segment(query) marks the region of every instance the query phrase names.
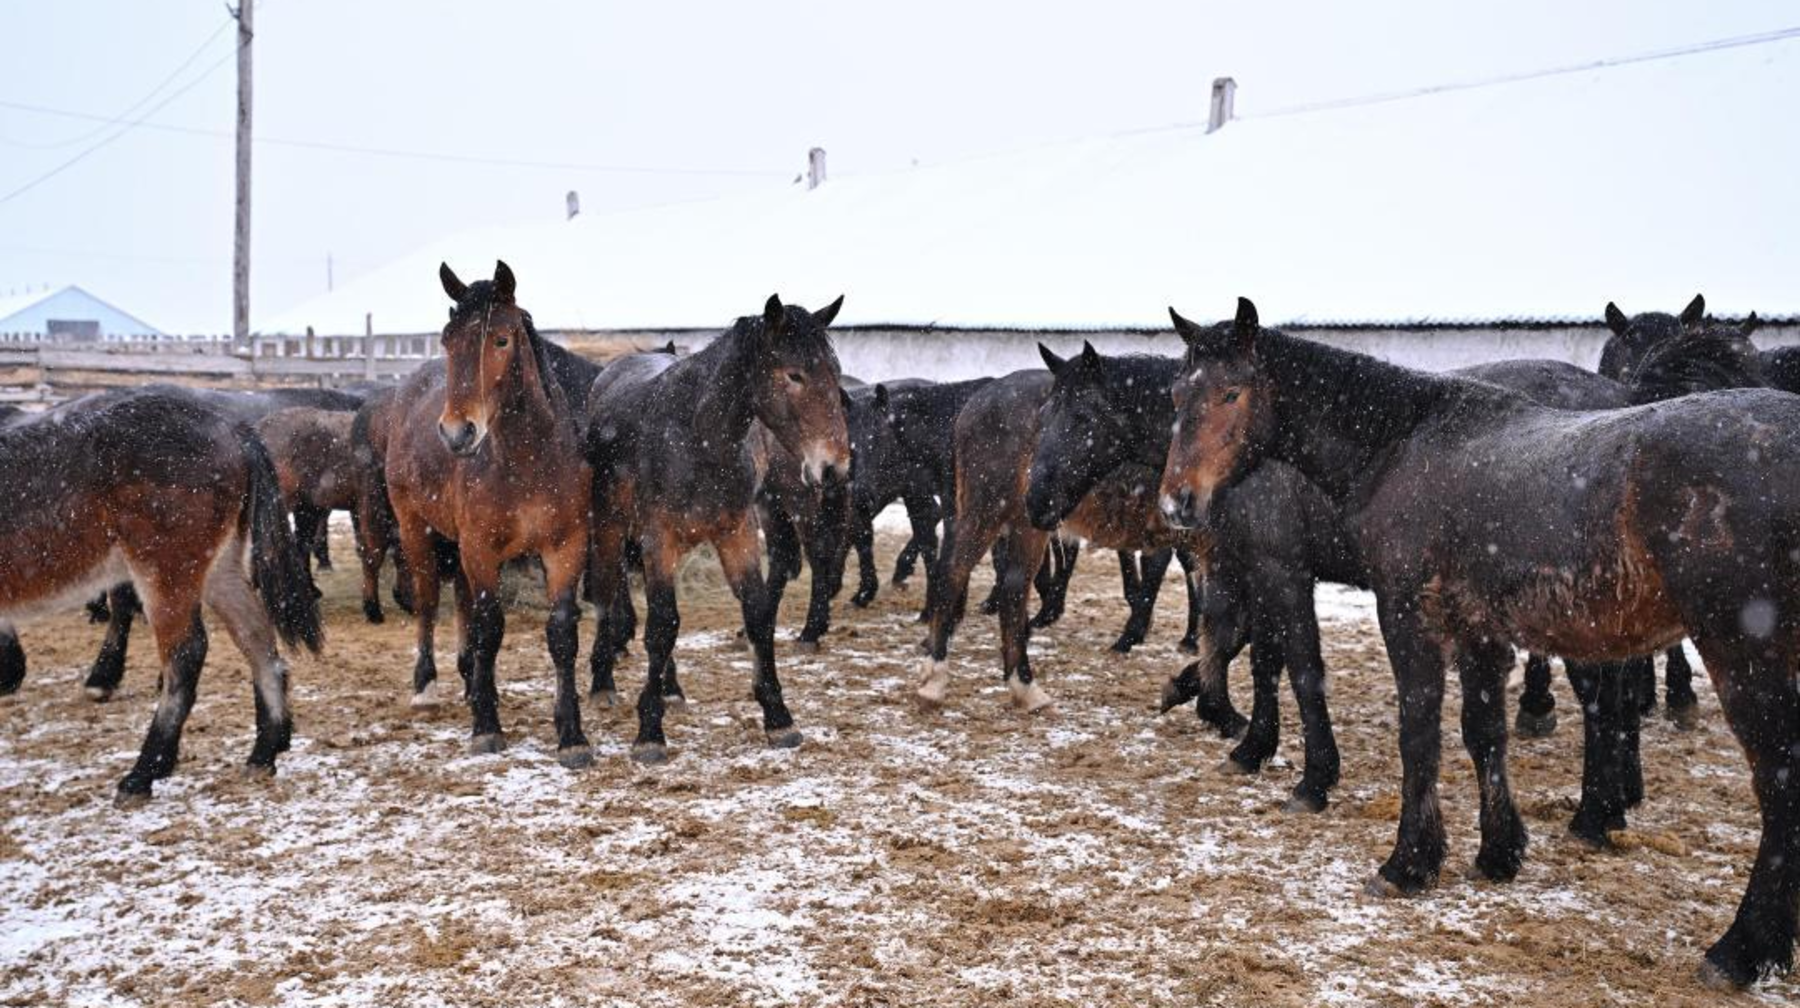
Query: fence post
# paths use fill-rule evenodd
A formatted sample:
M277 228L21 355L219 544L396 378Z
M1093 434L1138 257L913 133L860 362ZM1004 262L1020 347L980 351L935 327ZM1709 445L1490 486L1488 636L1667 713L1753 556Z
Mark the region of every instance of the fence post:
M375 340L372 323L372 313L365 313L364 374L365 380L374 380L376 376Z

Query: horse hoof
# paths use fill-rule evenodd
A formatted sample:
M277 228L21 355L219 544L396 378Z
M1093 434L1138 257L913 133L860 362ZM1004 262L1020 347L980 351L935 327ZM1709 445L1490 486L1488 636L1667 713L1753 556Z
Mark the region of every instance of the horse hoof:
M1371 897L1383 899L1394 899L1403 898L1409 895L1404 889L1377 873L1365 882L1363 888L1365 894Z
M96 703L106 703L113 695L114 691L112 687L92 686L84 686L83 692L87 699Z
M473 736L470 741L467 752L471 755L483 755L500 753L506 749L507 743L503 734L499 732L494 732Z
M408 703L411 708L417 710L429 710L438 708L442 703L441 696L436 680L414 693Z
M796 653L803 654L818 654L821 650L821 645L819 641L815 640L796 640L794 644L794 649Z
M364 600L363 605L363 613L368 623L379 625L385 623L385 615L379 603L372 600Z
M687 707L687 700L683 694L669 694L662 697L665 713L684 712Z
M1130 642L1123 640L1118 640L1109 649L1112 653L1124 655L1129 655L1138 642Z
M590 766L594 761L591 747L587 745L573 745L559 748L556 755L557 762L566 769L577 770Z
M1162 714L1186 704L1190 697L1175 678L1172 677L1166 681L1161 693L1158 713Z
M947 671L947 662L926 658L923 663L923 670L915 690L914 697L920 708L927 712L934 712L942 708L946 698L949 679Z
M115 793L113 801L115 809L126 811L137 809L148 804L152 796L147 784L141 791L134 786L122 783Z
M659 765L667 762L669 757L666 747L663 743L646 742L633 744L630 757L633 761L643 765Z
M1284 803L1283 811L1292 814L1318 814L1324 811L1327 805L1325 798L1295 793Z
M1254 776L1260 771L1260 765L1243 763L1234 758L1227 757L1219 766L1218 773L1229 776Z
M1024 714L1032 714L1052 706L1052 699L1035 680L1029 684L1024 684L1014 678L1008 683L1013 705Z
M1699 711L1697 703L1678 706L1671 705L1666 708L1666 717L1678 731L1694 731L1699 725Z
M786 729L770 730L765 733L768 745L772 748L781 749L796 749L802 744L803 738L802 733L796 729L788 728Z
M1515 730L1517 735L1524 738L1540 738L1552 735L1558 723L1557 714L1553 711L1542 714L1533 714L1522 709L1517 714L1515 720Z
M1702 987L1721 993L1734 993L1744 989L1749 985L1733 978L1727 971L1708 959L1703 961L1697 972L1696 979Z
M619 693L615 690L597 690L589 692L589 702L594 705L602 707L613 707L619 704Z
M276 774L276 767L273 762L263 763L249 762L242 767L241 773L245 780L264 780L273 779Z

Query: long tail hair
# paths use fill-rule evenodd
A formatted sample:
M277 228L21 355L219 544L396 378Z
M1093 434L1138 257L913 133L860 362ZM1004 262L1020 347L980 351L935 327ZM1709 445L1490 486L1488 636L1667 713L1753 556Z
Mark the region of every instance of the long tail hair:
M279 636L290 648L299 645L316 654L323 644L323 631L315 590L307 571L302 549L291 529L272 458L256 433L247 426L240 428L239 434L249 475L248 516L250 529L252 581Z

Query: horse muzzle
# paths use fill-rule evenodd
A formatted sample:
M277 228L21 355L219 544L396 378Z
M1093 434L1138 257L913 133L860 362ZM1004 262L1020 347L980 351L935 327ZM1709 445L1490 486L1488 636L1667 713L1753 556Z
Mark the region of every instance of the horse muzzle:
M838 486L848 481L851 468L847 459L842 459L830 454L820 452L808 454L801 465L801 477L804 484L809 487Z
M1182 529L1203 529L1211 526L1211 494L1204 501L1190 488L1184 485L1172 492L1163 494L1159 503L1164 518L1171 527Z
M438 432L441 441L451 454L458 457L466 457L474 454L486 437L487 427L470 420L463 420L459 422L439 421Z

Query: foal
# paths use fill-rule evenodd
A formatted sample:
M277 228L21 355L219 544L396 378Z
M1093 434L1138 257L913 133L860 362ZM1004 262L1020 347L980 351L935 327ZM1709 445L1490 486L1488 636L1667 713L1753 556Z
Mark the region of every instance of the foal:
M57 408L38 421L0 430L0 628L10 632L12 619L126 580L136 582L163 664L161 695L137 763L117 787L116 802L127 807L149 799L154 781L171 774L208 646L201 605L211 607L253 670L257 734L248 765L252 773L273 773L277 756L288 749L292 726L287 704L287 672L275 640L317 651L322 639L318 610L297 542L289 529L273 464L254 431L192 391L165 385L96 394Z
M551 370L545 344L515 299L516 278L505 262L497 262L493 279L464 285L446 264L440 267L440 282L455 306L443 332L444 366L422 368L407 379L396 395L385 463L386 484L414 586L418 645L413 705L435 705L434 631L440 587L436 557L444 545L454 543L460 566L455 575L460 654L473 720L470 752L493 753L505 747L498 711L494 665L504 632L504 615L498 594L501 566L515 557L536 554L543 562L551 611L544 634L556 672L555 720L559 763L575 769L593 761L582 727L574 679L579 615L576 592L586 562L591 475L579 451L574 415Z
M1740 390L1691 396L1652 406L1591 413L1551 410L1491 385L1413 371L1260 327L1254 305L1241 299L1236 319L1206 328L1171 314L1189 349L1174 393L1177 423L1161 488L1164 513L1184 526L1208 523L1216 497L1267 458L1289 462L1341 506L1355 502L1351 528L1368 567L1400 700L1402 811L1395 849L1369 887L1379 895L1417 892L1435 881L1445 855L1445 833L1436 797L1445 670L1454 663L1462 680L1462 731L1479 783L1482 842L1474 866L1490 880L1515 877L1527 840L1505 773L1504 679L1515 645L1588 663L1616 662L1691 637L1700 648L1728 721L1747 753L1762 816L1762 842L1736 920L1707 954L1703 980L1741 985L1791 964L1800 871L1800 619L1800 401L1778 391Z
M808 483L836 485L847 479L850 462L838 361L826 331L842 304L842 297L815 314L771 296L760 316L745 317L693 355L678 359L662 354L637 354L612 362L594 383L587 403L586 452L594 474L594 544L590 589L602 612L601 642L614 641L618 606L603 603L618 596L628 542L636 542L641 553L648 609L644 633L649 673L638 701L639 730L631 754L640 763L666 761L665 698L682 698L671 660L679 624L674 580L681 556L701 543L711 543L740 605L746 634L756 655L753 692L762 709L766 739L775 747L795 747L802 741L781 693L774 660L773 616L763 575L755 507L757 473L748 442L752 422L760 422L799 463ZM593 693L609 704L615 699L614 647L596 646L592 651Z

